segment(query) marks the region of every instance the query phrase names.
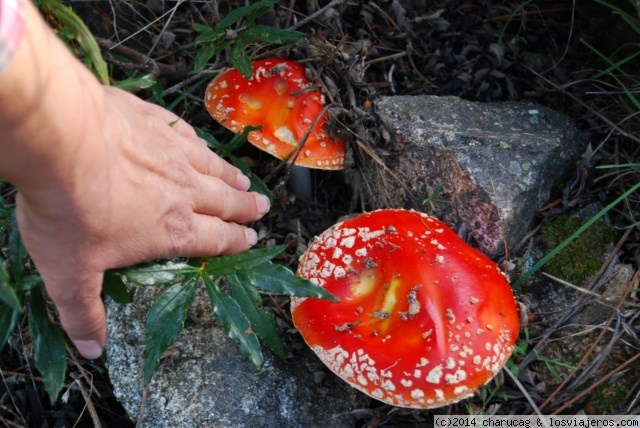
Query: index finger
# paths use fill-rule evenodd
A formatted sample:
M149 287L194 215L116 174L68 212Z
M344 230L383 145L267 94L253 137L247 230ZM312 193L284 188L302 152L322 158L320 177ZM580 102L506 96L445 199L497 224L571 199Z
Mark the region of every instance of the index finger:
M187 155L190 163L196 171L207 176L218 178L233 188L240 190L247 190L250 186L250 180L239 169L223 159L218 155L209 149L205 142L203 145L203 140L197 139L198 141L192 141L187 150Z

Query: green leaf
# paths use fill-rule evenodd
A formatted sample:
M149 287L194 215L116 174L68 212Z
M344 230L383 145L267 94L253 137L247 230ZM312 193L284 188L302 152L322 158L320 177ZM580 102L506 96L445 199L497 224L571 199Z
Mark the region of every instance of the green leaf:
M227 146L227 150L229 154L230 154L238 150L245 145L248 140L249 133L255 131L262 129L262 125L252 126L253 125L248 125L243 128L241 133L235 134Z
M71 33L83 52L86 56L89 64L99 81L104 85L109 85L109 78L107 65L103 58L99 47L95 39L89 29L75 12L69 7L58 1L48 1L40 4L44 12L56 18L60 23L63 29Z
M52 404L56 401L57 397L63 386L66 375L66 354L65 341L61 328L50 321L47 312L45 300L39 288L37 287L31 290L29 306L29 325L34 346L34 350L35 366L41 374L43 383Z
M212 28L207 26L203 26L199 24L194 24L193 29L201 33L196 37L195 42L198 43L211 43L216 41L223 37L225 33L224 29L218 28ZM200 30L196 30L196 25Z
M231 154L229 158L232 164L242 171L245 175L249 177L251 184L249 190L257 192L267 196L273 206L273 196L270 190L264 181L258 176L251 171L249 166L240 158Z
M251 324L236 301L228 295L224 294L208 276L204 276L203 279L217 320L224 329L229 337L238 345L239 351L249 359L256 369L261 369L264 361L257 335L252 330Z
M276 326L273 314L259 307L261 303L261 298L256 289L247 284L245 285L237 275L232 275L227 278L232 296L238 304L244 314L250 322L253 330L261 340L269 346L275 354L284 359L285 355L284 351L284 347Z
M25 270L25 265L28 255L21 238L18 227L17 220L14 213L12 217L11 231L9 235L8 252L9 272L14 283L19 284Z
M177 282L185 275L197 273L200 269L185 262L167 261L166 262L145 264L135 266L117 271L119 273L130 282L140 285L151 286L166 285Z
M228 28L237 23L244 17L248 17L252 19L263 14L277 3L277 0L262 0L250 5L236 8L229 13L218 23L217 28L224 29Z
M14 310L20 312L22 311L22 305L19 297L14 289L10 283L10 278L8 273L5 269L4 265L0 263L0 300L6 304Z
M134 292L129 290L126 286L120 275L113 271L107 271L104 276L102 290L106 294L117 303L122 304L128 304L133 302L133 298Z
M277 29L271 26L263 25L256 25L247 29L240 34L238 43L244 45L254 43L288 44L290 43L294 43L306 37L305 33L284 29Z
M0 304L0 350L3 349L11 334L15 328L20 318L20 312L15 310L9 306L4 304Z
M195 292L197 284L197 276L193 276L182 284L176 284L164 291L154 303L148 313L146 323L145 342L145 352L143 366L143 383L147 386L159 363L160 358L163 352L176 341L184 326L184 321L189 308L195 297Z
M206 260L205 268L204 269L207 275L217 276L234 274L242 270L250 269L254 267L268 262L282 252L286 246L275 246L275 247L252 249L239 254L227 256L220 256L212 258Z
M220 48L218 46L211 44L202 47L196 50L194 60L194 71L202 71L213 56L218 52Z
M156 82L153 77L154 76L150 74L140 77L136 77L122 80L113 85L118 88L129 92L134 91L151 88L156 84Z
M311 281L298 277L290 270L284 266L271 263L266 263L242 271L238 273L239 278L245 283L247 283L258 289L269 293L291 295L289 296L309 297L327 299L333 301L338 301L336 298L323 288L316 285Z
M203 139L207 142L208 147L216 152L220 155L223 156L222 152L226 149L225 145L219 142L214 136L207 132L199 128L195 127L195 130L198 137Z
M251 59L247 56L244 50L244 46L235 43L229 54L229 60L232 66L236 68L243 76L247 80L251 80L253 76L253 72Z

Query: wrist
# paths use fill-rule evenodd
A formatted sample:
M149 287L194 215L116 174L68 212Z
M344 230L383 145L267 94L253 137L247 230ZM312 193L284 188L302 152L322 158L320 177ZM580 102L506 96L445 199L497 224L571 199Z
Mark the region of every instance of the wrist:
M0 0L0 73L6 68L11 61L19 45L23 34L24 20L24 9L22 0Z
M11 0L24 2L24 33L10 64L0 74L0 132L3 136L0 147L3 154L0 158L0 176L11 182L22 191L73 185L75 161L82 150L82 145L91 142L90 131L95 129L96 110L101 108L102 87L90 73L67 49L41 18L35 7L28 0Z

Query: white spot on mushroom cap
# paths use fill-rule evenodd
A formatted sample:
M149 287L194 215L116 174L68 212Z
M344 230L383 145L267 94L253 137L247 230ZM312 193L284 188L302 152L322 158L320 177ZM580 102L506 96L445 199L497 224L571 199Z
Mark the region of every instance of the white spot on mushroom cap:
M274 135L281 141L289 145L295 146L297 145L297 141L293 133L289 128L285 126L281 126L274 131Z
M410 394L412 399L417 400L424 398L425 394L423 390L419 389L413 389Z
M426 381L430 383L436 384L440 384L443 374L443 369L442 365L437 365L431 369L427 376Z
M449 374L445 375L445 382L452 385L457 384L467 379L467 373L466 371L462 369L457 369L453 374Z
M343 238L341 242L340 241L340 245L347 248L351 248L354 246L355 242L355 237L352 236L350 237Z

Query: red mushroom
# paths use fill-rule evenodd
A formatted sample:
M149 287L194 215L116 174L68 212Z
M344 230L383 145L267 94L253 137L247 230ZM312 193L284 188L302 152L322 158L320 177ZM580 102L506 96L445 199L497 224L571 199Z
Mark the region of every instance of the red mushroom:
M489 258L465 243L442 222L425 214L404 210L380 210L360 215L335 225L316 238L301 258L297 274L323 287L338 298L339 302L307 298L292 298L291 309L294 324L310 347L333 372L356 388L372 397L394 406L414 408L433 408L453 403L470 396L499 372L511 354L519 332L519 322L515 299L505 275Z
M262 126L261 130L254 131L249 134L248 139L255 146L281 159L287 158L297 147L309 130L313 126L299 154L295 160L295 164L311 168L326 169L342 169L346 144L329 136L326 125L326 114L322 111L325 104L323 94L306 79L304 66L293 61L280 59L267 59L253 62L253 75L251 80L246 80L238 70L232 68L221 74L211 81L206 90L205 99L206 108L215 120L234 132L241 132L246 125Z

